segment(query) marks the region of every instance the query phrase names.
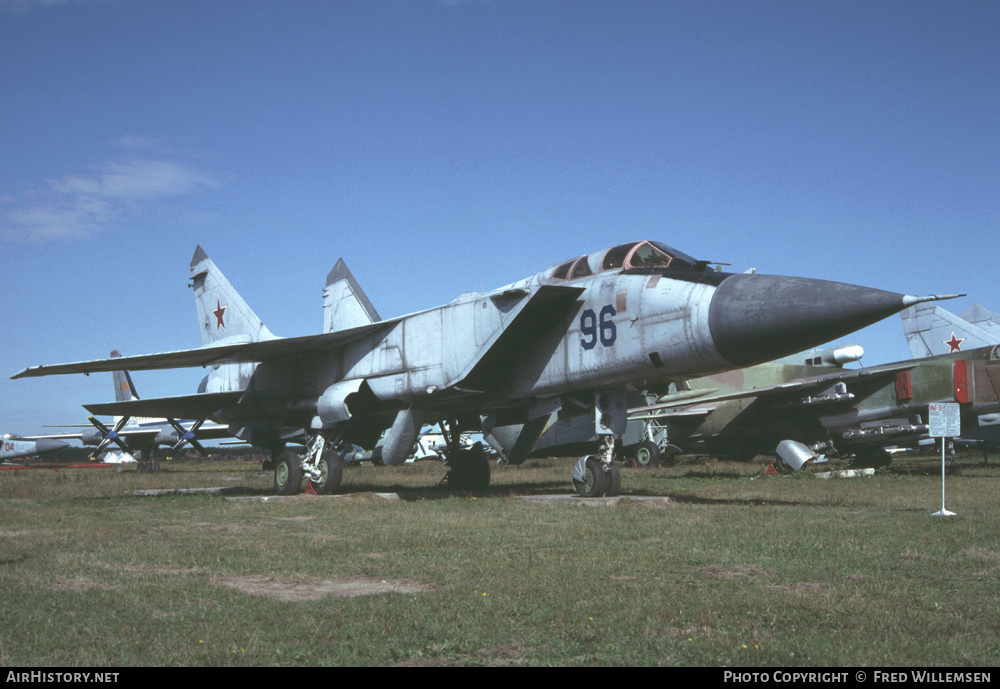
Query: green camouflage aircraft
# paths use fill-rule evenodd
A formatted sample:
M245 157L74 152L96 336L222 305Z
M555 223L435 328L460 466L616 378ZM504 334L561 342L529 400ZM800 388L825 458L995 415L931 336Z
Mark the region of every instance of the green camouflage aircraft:
M819 455L855 455L857 465L884 466L891 460L884 447L891 445L914 445L928 436L928 404L943 402L960 403L963 434L978 427L980 416L1000 412L1000 345L865 368L830 370L837 348L795 364L785 360L695 379L673 386L654 404L630 410L630 420L646 422L644 447L654 461L660 453L712 454L747 459L759 454L778 454L778 468L785 471L796 469Z

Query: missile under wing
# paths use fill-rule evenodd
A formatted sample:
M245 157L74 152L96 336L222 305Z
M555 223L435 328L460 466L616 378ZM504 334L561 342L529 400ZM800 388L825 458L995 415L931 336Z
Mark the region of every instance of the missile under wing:
M562 409L590 415L600 442L594 456L582 458L573 480L584 496L619 491L620 479L614 460L614 440L627 423L626 389L636 384L661 383L751 365L819 345L933 297L921 298L854 285L796 277L724 273L657 241L636 241L577 257L490 292L464 294L448 304L393 319L379 320L373 309L347 309L345 318L330 318L324 334L277 339L255 318L244 315L247 332L227 321L228 301L239 297L199 246L192 261L193 288L205 330L227 334L199 348L166 353L27 368L13 377L101 371L124 366L132 370L208 366L215 371L240 365L240 375L206 379L200 394L87 407L92 413L206 417L225 423L241 439L270 449L275 456L275 488L280 493L296 493L304 475L318 492L331 492L339 485L341 464L334 447L346 442L369 448L389 428L381 453L386 464L404 461L422 425L437 421L448 428L453 482L468 485L486 485L490 471L481 451L460 451L458 440L463 430L479 430L482 416L495 425L523 423L523 447L530 448L549 415ZM288 429L305 429L307 437L303 454L283 452Z

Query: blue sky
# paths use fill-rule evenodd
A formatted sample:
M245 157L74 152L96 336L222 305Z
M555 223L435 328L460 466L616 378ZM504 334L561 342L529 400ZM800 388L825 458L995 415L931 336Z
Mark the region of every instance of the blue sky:
M570 257L632 239L655 238L696 257L731 263L733 269L837 280L913 294L966 292L971 296L946 304L959 313L976 300L999 310L994 248L1000 217L1000 8L997 2L715 2L544 0L281 0L0 0L0 318L6 334L0 345L0 431L36 434L47 423L84 421L82 404L111 398L110 374L10 381L6 377L27 366L103 357L114 347L132 355L198 346L188 261L199 242L275 334L293 336L321 330L321 287L338 257L343 256L384 318L444 303L465 291L501 286ZM898 317L857 333L868 365L909 358ZM135 373L139 393L147 397L193 392L201 370Z

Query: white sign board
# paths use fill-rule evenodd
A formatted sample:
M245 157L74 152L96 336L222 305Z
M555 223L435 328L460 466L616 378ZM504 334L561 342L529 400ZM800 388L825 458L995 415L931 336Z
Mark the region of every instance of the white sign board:
M929 408L929 433L931 437L957 437L961 435L960 409L959 403L930 403Z

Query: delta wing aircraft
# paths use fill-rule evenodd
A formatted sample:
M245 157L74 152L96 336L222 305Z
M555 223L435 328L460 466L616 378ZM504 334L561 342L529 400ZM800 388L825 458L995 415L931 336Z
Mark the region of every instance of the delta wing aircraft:
M1000 344L1000 316L981 304L977 303L958 316L935 304L921 304L908 308L901 313L905 333L911 353L914 358L919 358L968 350L991 345Z
M380 456L387 465L405 461L424 422L439 421L449 440L449 483L473 487L488 485L490 469L480 446L461 451L458 440L463 430L479 430L483 416L493 425L524 424L510 461L523 461L553 411L563 410L589 414L599 439L595 453L579 460L572 477L582 496L619 492L620 474L614 460L615 437L624 431L627 420L626 390L755 364L830 341L916 304L940 297L917 297L848 284L796 277L725 273L657 241L635 241L575 258L491 292L463 294L447 305L381 321L340 262L327 283L324 334L290 338L275 338L198 246L191 262L192 284L204 343L199 349L27 368L13 378L98 371L211 367L197 394L87 406L92 413L207 418L226 424L235 436L272 451L276 492L297 493L305 476L319 494L338 488L343 465L335 447L346 441L368 449L389 428ZM284 451L289 433L305 433L304 452Z

